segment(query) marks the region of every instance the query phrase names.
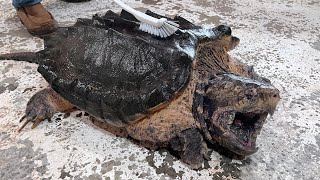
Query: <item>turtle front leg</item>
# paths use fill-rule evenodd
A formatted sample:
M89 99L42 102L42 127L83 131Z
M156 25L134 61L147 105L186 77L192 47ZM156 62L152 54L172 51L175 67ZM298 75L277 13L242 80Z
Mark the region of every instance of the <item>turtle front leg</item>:
M40 91L33 95L29 101L28 101L24 116L21 118L19 122L26 120L24 124L19 128L18 132L20 132L28 123L33 122L32 129L34 128L46 119L51 119L53 115L57 112L70 112L74 110L75 108L76 107L63 98L52 89L51 88L47 88Z
M181 158L181 161L187 164L193 169L200 169L205 159L207 160L209 159L208 155L208 151L206 143L203 139L203 137L199 130L195 128L191 128L182 132L176 137L172 139L171 139L170 143L171 147L173 150L178 152Z

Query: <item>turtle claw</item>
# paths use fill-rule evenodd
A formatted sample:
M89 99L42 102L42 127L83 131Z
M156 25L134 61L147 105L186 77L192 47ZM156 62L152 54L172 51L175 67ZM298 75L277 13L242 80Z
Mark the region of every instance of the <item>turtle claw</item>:
M25 113L20 119L19 121L20 123L24 121L25 121L23 125L18 129L18 132L21 132L25 126L29 124L29 123L33 123L31 127L33 129L38 126L41 122L47 119L51 119L55 112L56 112L54 108L50 103L46 95L43 91L41 91L37 93L29 100Z
M41 110L37 112L38 114L34 119L34 115L32 118L32 115L30 117L30 114L32 114L34 113L30 113L28 116L26 113L19 121L20 123L25 120L26 120L22 126L18 129L18 132L22 132L21 131L25 126L31 122L33 123L31 127L31 129L33 129L38 126L41 122L47 119L51 119L51 118L53 115L53 113L48 113L48 111L44 110L44 112L41 108Z
M44 116L39 115L34 119L33 124L31 127L33 129L39 125L40 123L46 119L50 120L51 118L52 117L48 118L44 117Z
M20 124L26 117L26 115L25 115L21 117L19 121Z
M31 118L27 118L27 119L23 125L18 129L18 132L22 132L21 131L28 123L32 121L32 119ZM20 120L19 122L21 123L26 117L26 115L24 115Z

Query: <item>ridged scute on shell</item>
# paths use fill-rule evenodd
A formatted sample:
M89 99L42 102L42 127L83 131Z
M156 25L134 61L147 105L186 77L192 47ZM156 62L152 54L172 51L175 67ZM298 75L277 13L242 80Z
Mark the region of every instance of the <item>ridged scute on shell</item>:
M41 53L45 59L41 62L38 70L57 92L71 103L97 117L103 119L116 126L122 126L143 117L164 106L173 99L187 86L191 76L192 63L194 59L199 39L192 31L197 32L201 27L196 26L181 17L176 17L172 20L180 24L180 30L165 40L137 30L139 25L131 15L124 11L119 16L111 11L102 16L96 15L91 19L79 19L75 25L71 27L61 28L44 38L45 48ZM219 30L211 29L213 36L219 37ZM160 16L150 12L146 12L155 17Z

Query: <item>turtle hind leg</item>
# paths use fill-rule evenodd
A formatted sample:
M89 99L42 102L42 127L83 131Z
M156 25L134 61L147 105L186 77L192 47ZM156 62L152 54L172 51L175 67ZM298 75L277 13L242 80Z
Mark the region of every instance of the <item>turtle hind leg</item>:
M29 122L33 123L34 124L30 127L33 129L43 121L47 119L51 119L53 115L57 112L70 112L74 110L75 110L75 106L70 103L66 100L64 99L52 89L51 88L47 88L40 91L33 95L29 101L28 101L25 113L19 122L25 121L24 123L18 130L19 133Z
M193 169L200 169L205 159L209 159L207 146L205 141L204 140L202 135L198 129L194 128L190 128L182 132L176 137L170 140L170 145L173 150L179 153L180 157L181 157L181 161L187 164Z

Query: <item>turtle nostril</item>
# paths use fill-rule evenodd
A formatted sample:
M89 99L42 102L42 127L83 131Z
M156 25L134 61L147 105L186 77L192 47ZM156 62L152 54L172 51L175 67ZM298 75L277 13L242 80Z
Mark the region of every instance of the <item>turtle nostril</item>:
M276 93L272 95L272 98L275 99L279 100L280 99L280 95L277 93Z
M272 91L270 95L272 96L269 96L275 99L280 99L280 94L279 90L275 89L277 90Z

